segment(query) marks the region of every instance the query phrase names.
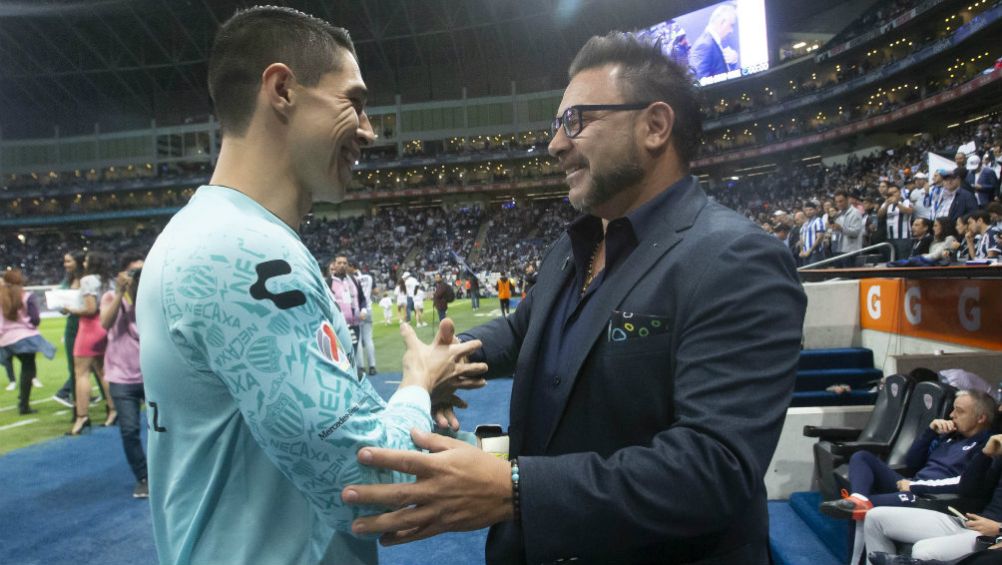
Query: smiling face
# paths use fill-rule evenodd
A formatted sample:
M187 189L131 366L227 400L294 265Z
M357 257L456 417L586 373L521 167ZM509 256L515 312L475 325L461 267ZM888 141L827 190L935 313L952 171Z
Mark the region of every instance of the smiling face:
M337 52L340 69L323 76L315 87L298 85L296 89L297 108L289 117L289 140L294 172L297 182L303 189L304 206L308 212L310 203L317 201L338 202L343 200L346 189L351 182L352 168L360 156L361 147L368 144L375 136L364 110L366 102L366 90L357 61L347 50L342 49Z
M64 269L67 273L73 273L77 271L80 266L78 266L76 260L70 254L66 254L63 261Z
M642 110L632 111L590 111L583 114L583 128L577 137L570 139L562 127L558 129L548 147L549 153L558 159L561 167L565 171L569 202L578 210L587 213L595 213L597 208L619 194L636 188L645 175L640 159L640 149L634 134L635 119ZM561 101L558 115L562 115L568 107L586 104L619 104L633 101L624 100L616 85L617 68L611 65L580 71L570 82Z

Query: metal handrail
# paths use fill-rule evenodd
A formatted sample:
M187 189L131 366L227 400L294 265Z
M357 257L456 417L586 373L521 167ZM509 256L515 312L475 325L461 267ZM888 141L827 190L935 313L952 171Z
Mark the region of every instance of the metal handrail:
M798 268L798 272L812 269L816 267L839 261L846 258L884 247L890 249L891 262L896 259L896 249L890 242L882 242L880 243L868 246L861 249L849 252L813 263Z

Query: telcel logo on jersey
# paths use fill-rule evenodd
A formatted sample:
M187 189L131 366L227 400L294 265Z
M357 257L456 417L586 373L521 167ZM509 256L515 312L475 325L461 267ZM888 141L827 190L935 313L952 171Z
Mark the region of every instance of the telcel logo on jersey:
M317 345L322 355L344 372L351 373L351 361L349 357L342 347L332 326L325 320L316 332Z

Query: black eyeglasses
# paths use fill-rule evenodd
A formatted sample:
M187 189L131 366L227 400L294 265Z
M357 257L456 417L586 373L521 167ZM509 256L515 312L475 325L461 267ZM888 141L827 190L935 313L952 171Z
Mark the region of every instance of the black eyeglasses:
M654 102L644 102L642 103L610 104L586 105L579 105L568 107L561 116L556 116L551 123L551 134L555 136L558 128L562 126L568 138L574 138L578 136L584 128L583 113L587 111L598 111L602 110L611 111L626 111L644 109Z

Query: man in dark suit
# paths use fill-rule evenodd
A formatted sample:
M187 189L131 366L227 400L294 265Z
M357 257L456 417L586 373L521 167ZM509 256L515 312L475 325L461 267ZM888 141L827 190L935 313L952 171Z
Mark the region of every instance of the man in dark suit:
M697 79L723 74L737 67L738 55L734 49L724 46L724 42L733 32L737 17L735 9L731 4L721 4L712 13L706 27L691 49L689 55L690 65L693 69Z
M961 175L963 171L960 167L952 171L941 169L939 172L944 182L944 190L941 197L944 201L950 201L949 206L941 204L942 208L948 209L948 216L951 222L956 222L957 219L965 217L978 209L978 205L977 200L973 193L963 189L962 184Z
M584 213L543 257L536 285L511 317L495 320L466 333L483 341L480 353L495 377L514 373L508 463L451 438L415 432L413 438L429 455L364 447L358 454L363 463L415 473L418 482L398 488L369 485L348 486L341 495L348 504L377 504L401 510L355 521L355 533L386 532L385 543L402 543L448 531L492 527L487 544L488 564L546 563L571 560L580 563L679 563L765 565L768 561L768 519L763 478L777 444L794 383L806 302L790 253L782 243L730 209L711 202L688 171L701 128L698 101L688 74L655 48L625 33L591 38L574 60L549 149L565 170L571 204Z

